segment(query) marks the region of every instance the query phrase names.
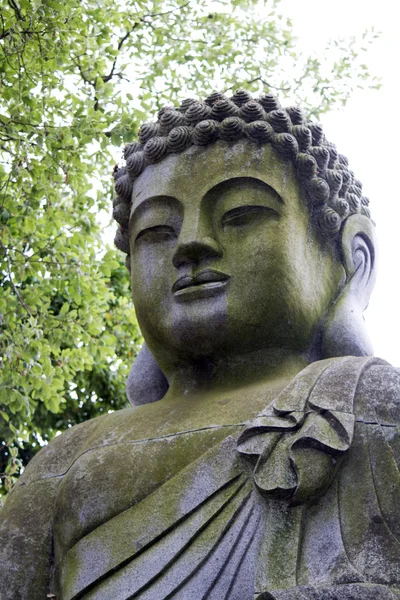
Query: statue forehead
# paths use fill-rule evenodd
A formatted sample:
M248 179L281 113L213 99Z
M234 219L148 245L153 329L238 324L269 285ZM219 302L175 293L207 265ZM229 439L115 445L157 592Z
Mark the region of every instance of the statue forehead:
M259 179L274 189L281 196L284 201L293 196L303 195L293 166L289 161L282 160L270 145L259 146L246 140L233 143L219 141L209 147L200 147L192 146L182 153L169 156L159 163L147 167L134 183L132 195L132 212L145 200L152 197L167 196L176 198L183 202L188 198L201 200L207 192L217 185L232 178L245 177Z

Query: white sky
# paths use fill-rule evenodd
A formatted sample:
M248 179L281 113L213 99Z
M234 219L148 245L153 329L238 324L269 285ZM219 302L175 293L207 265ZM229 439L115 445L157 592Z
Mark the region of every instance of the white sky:
M397 262L400 256L400 184L400 153L395 149L400 141L400 88L398 63L400 58L400 39L399 30L400 2L396 0L336 0L332 3L325 0L282 0L279 9L292 19L299 49L309 52L322 50L329 38L360 33L372 25L382 34L372 48L365 61L373 72L382 77L383 88L378 91L361 91L356 93L344 109L330 113L321 119L327 138L336 144L340 152L349 158L351 168L362 182L364 193L370 198L372 215L377 224L379 247L379 266L377 283L368 309L365 314L368 329L376 355L387 360L396 366L400 366L400 274Z

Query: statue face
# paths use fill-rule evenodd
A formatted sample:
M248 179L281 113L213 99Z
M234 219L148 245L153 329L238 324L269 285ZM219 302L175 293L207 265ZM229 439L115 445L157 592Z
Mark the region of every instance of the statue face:
M172 155L156 165L148 166L134 184L130 231L131 261L133 297L140 325L147 343L161 364L163 360L225 356L244 353L266 347L291 349L297 352L307 352L313 342L321 318L338 291L344 272L330 244L325 246L317 239L292 165L282 161L268 145L259 147L245 140L234 144L218 142L206 148L192 147L182 154Z

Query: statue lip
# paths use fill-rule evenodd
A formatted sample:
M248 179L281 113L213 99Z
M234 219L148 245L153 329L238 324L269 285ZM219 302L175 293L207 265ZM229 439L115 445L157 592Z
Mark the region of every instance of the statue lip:
M216 289L224 286L230 278L226 273L212 269L206 269L193 276L189 275L184 275L176 280L172 287L172 291L175 295L179 295L187 290L195 290L196 288L209 289Z

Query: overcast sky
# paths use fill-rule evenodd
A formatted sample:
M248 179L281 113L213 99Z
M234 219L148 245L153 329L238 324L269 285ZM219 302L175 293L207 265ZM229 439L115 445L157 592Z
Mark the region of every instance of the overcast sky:
M340 152L349 158L351 168L364 185L364 193L370 198L372 215L377 224L379 247L378 279L369 307L365 314L367 325L376 355L400 367L400 270L398 265L400 254L400 154L397 146L400 141L400 86L399 79L400 39L398 26L400 11L400 3L396 0L336 0L332 3L325 0L282 0L280 7L283 12L292 18L299 49L320 52L329 38L362 33L364 29L372 25L382 34L365 60L372 70L382 78L382 90L357 92L345 108L328 114L321 120L328 139L336 144Z

